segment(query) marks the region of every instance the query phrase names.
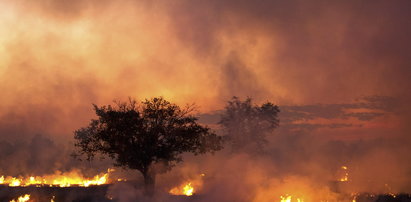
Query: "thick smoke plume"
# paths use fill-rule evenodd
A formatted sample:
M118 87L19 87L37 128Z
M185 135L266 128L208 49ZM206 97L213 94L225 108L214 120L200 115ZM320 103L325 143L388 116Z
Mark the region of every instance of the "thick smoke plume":
M159 192L166 190L204 172L203 184L198 193L200 201L252 201L277 200L280 194L287 194L291 190L301 190L299 194L315 200L314 194L325 195L337 201L343 191L396 192L410 192L409 183L411 130L409 126L411 114L410 108L411 94L409 90L411 74L410 18L411 2L406 0L390 1L264 1L255 2L239 0L193 2L188 0L170 1L122 0L118 1L94 0L81 1L49 0L30 1L20 0L12 1L0 0L0 158L1 175L31 175L81 167L85 165L70 158L74 130L86 125L93 116L91 103L99 105L111 103L112 99L125 99L129 96L139 99L160 96L178 104L195 103L200 107L201 121L218 130L218 114L230 96L251 97L257 102L272 101L281 108L280 127L270 138L266 154L259 156L231 154L227 151L204 157L187 157L185 162L169 173L159 177ZM329 182L340 178L341 166L348 166L351 181L348 188ZM105 170L109 163L84 164L92 170ZM132 190L123 200L140 197L135 188L124 185ZM113 187L113 194L127 189ZM159 200L170 196L159 193Z

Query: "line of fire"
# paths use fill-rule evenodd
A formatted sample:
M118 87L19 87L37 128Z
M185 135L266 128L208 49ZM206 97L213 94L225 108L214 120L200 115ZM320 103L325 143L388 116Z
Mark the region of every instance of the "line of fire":
M0 200L12 202L35 202L48 201L52 202L61 201L116 201L107 192L108 187L114 183L130 183L125 179L110 179L110 173L116 169L108 169L107 173L102 173L91 178L84 178L81 173L76 171L45 176L31 176L27 178L4 176L0 176ZM341 169L337 173L339 178L329 182L329 186L336 193L340 194L340 201L360 202L383 201L397 201L402 202L411 200L411 195L407 194L387 193L382 194L368 193L355 193L350 186L349 168L341 165ZM196 178L190 179L181 184L169 189L170 201L201 201L201 190L203 183L207 182L206 174L202 173ZM289 190L289 192L276 198L274 195L272 201L283 202L295 202L314 201L306 198L303 194L291 194L296 190ZM328 202L332 200L325 199L320 202Z

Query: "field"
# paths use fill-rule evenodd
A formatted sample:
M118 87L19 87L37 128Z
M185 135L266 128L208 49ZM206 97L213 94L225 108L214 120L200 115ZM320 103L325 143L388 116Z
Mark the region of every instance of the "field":
M17 200L18 197L26 194L30 194L30 202L106 202L121 201L115 198L111 199L107 198L107 192L110 185L106 184L107 185L102 185L86 187L53 187L43 186L39 187L34 185L25 187L18 187L0 186L0 201L8 202L12 200ZM386 194L376 195L367 193L363 193L355 196L355 197L348 195L341 201L348 202L411 202L411 194L399 194L395 195L391 194ZM197 195L191 196L175 196L171 195L164 200L175 202L188 201L194 202L199 201L203 201L207 196ZM282 202L294 202L292 199L290 200L283 200ZM277 202L280 202L279 198Z

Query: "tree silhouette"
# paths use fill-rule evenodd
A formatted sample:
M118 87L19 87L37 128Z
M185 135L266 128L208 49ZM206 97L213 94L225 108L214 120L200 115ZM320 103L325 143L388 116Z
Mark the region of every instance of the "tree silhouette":
M120 166L138 170L142 173L144 179L146 194L151 196L154 192L155 176L158 171L154 168L154 164L158 162L165 163L167 170L182 160L181 154L185 152L190 152L195 154L199 154L216 151L222 149L222 138L214 133L208 128L197 123L197 118L191 115L192 107L188 106L182 109L178 106L167 101L161 98L145 99L139 106L134 99L129 99L129 102L117 102L114 106L110 105L98 107L94 104L94 109L98 119L92 119L89 125L74 132L75 145L81 155L85 155L89 161L98 153L108 156L115 161L115 166Z
M251 97L243 101L237 97L233 97L227 104L219 122L223 129L228 140L231 144L233 151L262 152L267 141L265 136L279 126L278 112L280 112L279 107L269 102L262 104L261 106L253 105Z

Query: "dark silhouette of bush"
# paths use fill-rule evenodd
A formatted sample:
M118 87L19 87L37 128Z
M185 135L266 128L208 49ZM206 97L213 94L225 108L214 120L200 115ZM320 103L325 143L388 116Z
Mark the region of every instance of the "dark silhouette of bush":
M197 118L190 114L193 108L189 106L183 108L171 103L160 97L160 98L147 99L139 105L134 99L129 99L129 102L116 102L114 106L110 105L98 107L99 106L93 105L98 119L92 119L89 125L74 132L75 145L78 149L78 155L85 155L89 161L97 154L103 154L115 160L115 165L137 170L141 172L144 178L145 186L147 195L152 195L154 191L155 179L156 173L168 170L177 163L182 160L181 154L185 152L190 152L195 154L199 154L216 151L222 149L222 138L218 136L208 128L197 123ZM164 163L167 169L160 171L153 166L159 162Z
M223 130L228 141L231 145L233 151L240 151L256 153L261 153L267 141L265 136L270 133L279 126L278 112L280 112L279 107L269 102L262 104L261 106L253 105L251 97L243 101L237 97L233 97L227 104L219 122Z

